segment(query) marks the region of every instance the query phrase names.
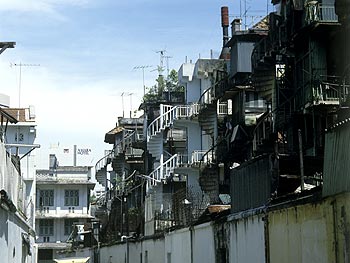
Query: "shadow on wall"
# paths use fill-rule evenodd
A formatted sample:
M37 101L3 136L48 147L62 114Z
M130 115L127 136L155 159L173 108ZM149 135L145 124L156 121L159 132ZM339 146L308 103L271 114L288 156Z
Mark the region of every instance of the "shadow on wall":
M0 210L0 243L2 243L4 239L5 240L7 246L8 242L8 212L3 210L1 207Z

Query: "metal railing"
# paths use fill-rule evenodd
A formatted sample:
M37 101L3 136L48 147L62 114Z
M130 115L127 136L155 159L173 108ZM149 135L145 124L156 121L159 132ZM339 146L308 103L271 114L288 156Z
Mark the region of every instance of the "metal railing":
M195 104L185 105L181 105L175 106L176 110L176 115L174 116L178 119L183 118L189 118L194 116L198 114L199 110L199 104L197 103L193 103Z
M228 103L218 103L217 106L217 110L218 116L226 116L228 113Z
M195 165L202 163L200 162L208 163L212 163L214 159L215 155L214 151L212 150L200 150L192 152L192 156L191 163Z
M147 142L154 136L158 134L161 130L163 130L167 127L169 127L174 119L175 111L175 107L173 107L169 105L165 105L161 104L160 107L160 116L159 116L154 120L153 120L147 128Z
M177 164L177 154L175 154L169 159L161 164L154 170L150 173L148 177L150 178L147 183L148 187L150 187L159 183L169 177L173 173L175 168Z
M335 14L335 9L334 5L323 5L318 3L316 4L308 4L305 11L306 15L305 19L307 23L319 22L334 23L338 22L338 17L336 13Z

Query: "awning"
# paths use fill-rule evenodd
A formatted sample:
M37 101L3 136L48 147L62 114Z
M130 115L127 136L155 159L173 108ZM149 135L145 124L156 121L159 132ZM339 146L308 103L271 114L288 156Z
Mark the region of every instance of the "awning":
M54 262L59 263L86 263L90 262L90 257L83 258L79 258L75 257L77 258L66 258L58 259L54 259Z

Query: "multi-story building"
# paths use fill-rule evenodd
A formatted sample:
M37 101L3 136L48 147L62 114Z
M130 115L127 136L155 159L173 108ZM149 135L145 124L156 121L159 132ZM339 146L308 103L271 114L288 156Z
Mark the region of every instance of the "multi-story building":
M23 128L25 120L21 115L26 109L16 109L16 114L6 107L6 109L0 108L0 115L1 119L0 156L0 220L1 224L0 247L2 253L2 260L5 262L36 262L35 232L33 228L33 205L32 200L33 196L33 178L30 178L31 174L31 170L25 170L21 162L25 156L22 151L22 147L24 142L33 146L29 138L26 127ZM15 135L12 130L17 131L17 139L19 134L23 134L22 142L13 143ZM16 146L17 150L11 153L9 148ZM11 139L12 143L6 143ZM13 129L16 124L20 125ZM30 124L34 126L34 121Z
M9 153L14 156L17 156L20 162L20 174L24 181L23 190L25 194L25 199L23 200L26 208L24 212L27 216L27 220L34 229L35 227L35 170L36 172L35 163L35 149L41 146L35 143L36 135L36 125L34 107L31 106L27 108L8 108L10 107L3 108L3 111L17 119L17 123L8 123L6 130L6 134L4 138L6 148Z
M276 10L251 28L242 30L240 18L232 22L232 37L228 37L228 11L222 8L224 41L220 59L198 60L195 64L185 63L179 71L179 79L184 88L184 104L161 100L146 109L148 118L146 138L148 157L144 160L148 165L143 174L146 183L145 196L145 238L128 241L104 248L104 257L129 262L202 262L336 262L347 262L349 255L349 208L345 204L349 197L349 165L348 159L349 97L349 3L343 0L305 1L286 1L272 0ZM230 193L231 211L225 206L212 206L230 201L224 193ZM190 188L199 194L196 200L190 193ZM201 215L196 217L196 207Z
M91 231L90 227L87 227L93 218L90 213L90 192L94 187L95 184L90 181L91 177L91 167L85 166L58 166L56 157L50 154L50 167L46 170L37 170L36 175L36 228L38 248L38 262L52 262L53 259L62 258L78 254L77 249L91 244L91 233L83 238L79 233L82 232L81 226L85 226L86 231ZM92 256L91 251L87 251L85 256Z

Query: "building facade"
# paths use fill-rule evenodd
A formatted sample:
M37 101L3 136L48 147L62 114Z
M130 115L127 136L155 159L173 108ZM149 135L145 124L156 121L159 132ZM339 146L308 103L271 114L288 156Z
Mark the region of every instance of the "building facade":
M46 170L37 170L36 179L36 228L38 248L38 262L52 262L53 259L63 258L69 256L75 256L78 250L91 244L91 235L80 235L85 231L91 230L89 224L93 218L90 212L90 192L94 187L94 183L90 182L91 176L91 167L77 166L57 166L57 160L54 155L50 155L50 169Z

